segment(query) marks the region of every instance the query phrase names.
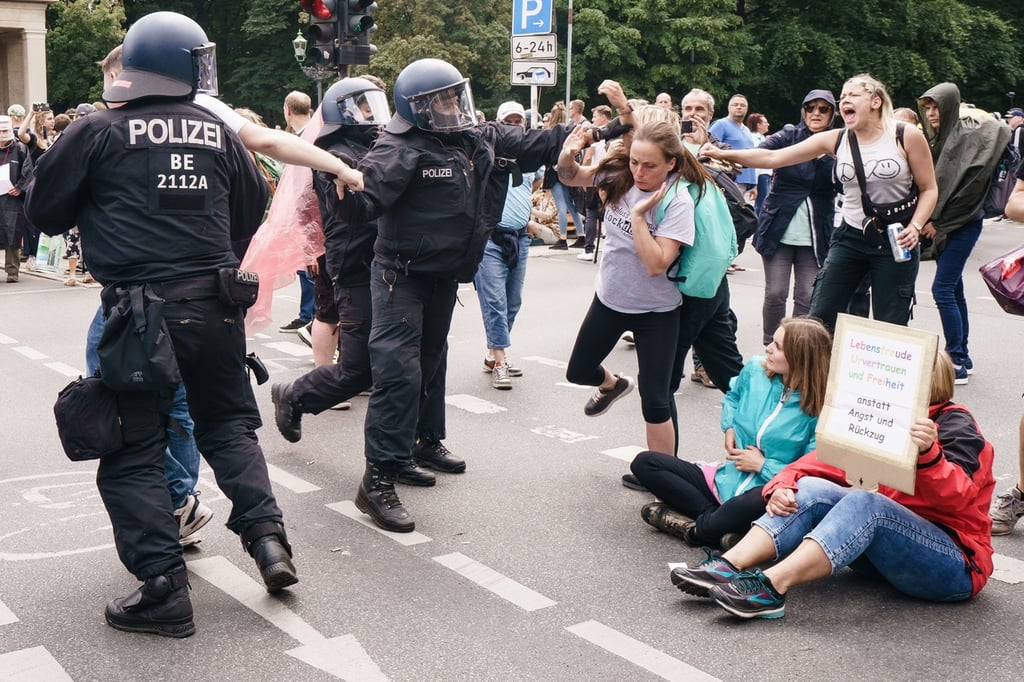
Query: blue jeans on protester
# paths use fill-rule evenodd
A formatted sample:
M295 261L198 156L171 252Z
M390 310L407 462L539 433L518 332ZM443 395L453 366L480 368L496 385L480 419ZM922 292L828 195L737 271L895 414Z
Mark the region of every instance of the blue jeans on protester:
M503 258L501 247L489 239L486 243L482 260L475 275L474 282L481 309L488 349L505 349L511 345L510 332L522 303L522 291L524 286L530 239L529 235L518 238L519 252L519 262L515 269L510 269Z
M816 542L831 562L833 575L846 565L861 573L883 579L905 595L933 601L946 602L967 600L972 594L972 580L962 551L944 530L893 500L875 492L843 487L825 479L807 477L800 479L796 495L797 511L786 516L763 516L754 523L773 538L778 558L791 553L806 537Z
M315 286L313 278L311 278L305 269L296 271L300 286L300 305L299 316L301 320L308 323L314 319L315 313Z
M193 437L194 423L189 412L184 383L178 385L168 416L178 424L170 423L167 429L168 441L164 461L164 472L174 509L179 509L184 505L188 495L194 492L200 468L200 454ZM87 332L86 365L88 375L93 375L99 367L98 347L104 327L103 307L99 306Z
M944 249L937 257L936 270L931 289L934 300L939 313L945 339L945 349L950 355L955 365L962 366L969 357L968 346L969 323L967 304L964 294L963 273L966 262L979 238L982 230L983 221L980 216L948 234Z
M578 232L586 228L576 209L570 193L570 188L557 181L550 189L554 202L558 210L558 221L560 233L560 238L564 238L567 234L567 211L571 212L574 224Z

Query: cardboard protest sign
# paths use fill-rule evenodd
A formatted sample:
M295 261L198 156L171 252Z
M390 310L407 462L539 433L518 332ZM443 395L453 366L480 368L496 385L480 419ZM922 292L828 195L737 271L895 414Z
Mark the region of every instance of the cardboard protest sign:
M909 494L914 494L918 450L908 433L915 418L927 416L933 366L938 349L938 338L935 334L892 324L841 314L837 320L825 403L817 425L817 455L820 460L843 469L850 485L871 490L882 484Z

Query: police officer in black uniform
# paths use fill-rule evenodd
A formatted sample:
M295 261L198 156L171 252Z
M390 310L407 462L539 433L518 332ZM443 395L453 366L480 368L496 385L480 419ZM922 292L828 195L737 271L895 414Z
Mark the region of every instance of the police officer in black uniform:
M377 231L376 221L347 223L344 217L344 206L338 196L333 174L317 171L314 176L314 189L318 199L325 236L325 258L327 274L333 283L339 322L339 362L319 367L291 382L275 384L272 388L276 425L283 436L292 443L301 440L301 418L304 413L318 414L371 388L373 383L368 346L371 321L370 268ZM365 78L346 78L336 83L325 93L321 109L324 124L317 137L315 143L354 167L366 154L391 115L384 90ZM423 486L434 485L435 476L411 461L398 472L398 482Z
M182 378L188 390L197 444L213 469L219 486L234 505L227 523L256 562L268 591L276 592L297 582L290 549L255 431L262 423L245 369L244 294L245 276L235 276L238 260L230 244L247 240L260 224L269 189L240 141L216 116L189 101L198 90L216 94L215 48L195 21L170 11L143 16L124 36L123 69L103 97L113 106L72 125L39 164L26 207L30 220L52 235L78 224L94 277L104 285L103 300L108 314L118 294L138 286L164 300L163 311ZM128 596L112 600L106 607L106 621L116 629L185 638L195 631L186 570L163 470L167 402L161 393L117 393L125 446L99 462L97 485L112 522L119 558L144 585Z
M454 473L466 470L464 461L454 457L440 442L445 436L443 402L424 401L426 396L443 396L448 335L458 283L472 281L490 231L500 218L510 172L534 170L544 164L555 164L566 130L530 130L491 122L478 126L469 82L450 63L426 58L409 64L400 74L393 87L395 114L360 165L365 189L343 202L363 220L379 216L370 281L373 319L369 345L374 384L367 411L365 429L366 469L354 503L378 525L390 531L411 532L416 525L393 489L400 470L413 459L423 466ZM441 405L440 409L420 410L423 405Z

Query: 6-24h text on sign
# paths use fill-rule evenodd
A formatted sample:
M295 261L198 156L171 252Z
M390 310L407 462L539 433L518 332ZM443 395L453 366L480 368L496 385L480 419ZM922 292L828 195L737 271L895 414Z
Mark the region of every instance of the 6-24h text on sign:
M511 57L512 61L535 60L555 60L557 56L557 45L556 34L542 34L544 35L516 36L511 36Z

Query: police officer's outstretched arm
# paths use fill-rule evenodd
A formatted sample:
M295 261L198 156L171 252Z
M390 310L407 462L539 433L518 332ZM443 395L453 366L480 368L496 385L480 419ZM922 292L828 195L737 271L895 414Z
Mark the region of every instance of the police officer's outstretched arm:
M251 156L238 139L234 138L229 146L229 163L235 168L231 181L231 192L229 202L232 242L248 242L259 228L269 197L269 185L257 168ZM224 133L230 137L235 137L226 128Z

